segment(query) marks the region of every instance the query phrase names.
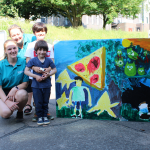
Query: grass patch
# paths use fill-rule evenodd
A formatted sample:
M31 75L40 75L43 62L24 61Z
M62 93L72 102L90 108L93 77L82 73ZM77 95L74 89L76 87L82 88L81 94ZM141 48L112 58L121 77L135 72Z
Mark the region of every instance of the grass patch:
M84 29L82 26L77 28L78 29L73 29L72 27L68 27L68 28L62 26L60 27L52 26L48 24L47 23L48 31L48 32L46 36L46 40L51 39L50 41L59 40L77 40L96 39L110 39L129 38L148 38L148 33L146 32L127 32L119 30L105 30L99 29L101 30L88 29ZM32 33L32 26L33 24L28 21L20 21L19 19L15 18L16 19L8 18L2 18L1 16L0 21L0 30L5 30L7 33L8 36L8 27L9 29L10 25L15 24L19 25L23 29L24 33Z

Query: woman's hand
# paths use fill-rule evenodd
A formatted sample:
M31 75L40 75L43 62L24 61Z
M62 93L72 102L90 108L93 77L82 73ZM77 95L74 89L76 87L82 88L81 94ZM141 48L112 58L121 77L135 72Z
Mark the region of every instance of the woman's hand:
M33 70L38 73L45 73L45 71L40 70L40 67L37 67L33 66L32 69Z
M40 67L33 66L32 69L33 70L38 73L42 73L43 74L47 72L48 74L51 70L51 67L45 68L42 69L46 69L44 71L40 70Z
M7 96L10 101L14 101L15 95L18 89L14 87L10 90L10 91Z
M16 105L20 102L15 102L8 99L8 97L6 101L5 99L5 103L11 111L14 111L19 109L18 105Z
M44 68L45 70L45 72L49 73L51 71L51 67L49 66L48 68Z

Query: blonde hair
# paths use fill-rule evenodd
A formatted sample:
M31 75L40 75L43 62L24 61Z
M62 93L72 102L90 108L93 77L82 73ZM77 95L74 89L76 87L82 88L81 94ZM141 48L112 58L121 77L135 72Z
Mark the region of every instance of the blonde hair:
M10 35L10 30L15 29L19 29L23 34L23 32L20 26L19 26L15 24L11 25L8 29L9 37Z
M11 39L7 40L4 42L4 54L5 54L4 59L7 58L7 54L5 53L6 49L8 43L11 42L13 42L17 47L17 45L16 41L15 41Z

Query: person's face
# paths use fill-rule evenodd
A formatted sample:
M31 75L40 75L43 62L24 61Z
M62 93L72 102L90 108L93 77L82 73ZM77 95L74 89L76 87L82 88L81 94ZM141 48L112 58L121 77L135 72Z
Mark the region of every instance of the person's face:
M17 43L18 44L22 44L23 42L23 34L20 30L20 29L15 28L10 30L10 35L11 39L15 40Z
M80 80L76 80L76 86L81 86L82 85L82 81Z
M46 55L47 51L42 48L37 50L37 54L39 58L44 58Z
M6 44L5 52L7 55L8 59L11 58L16 58L18 53L18 49L17 45L13 42L11 42L11 41Z
M38 32L35 31L34 35L36 36L37 40L44 40L45 36L46 36L46 32L43 30Z

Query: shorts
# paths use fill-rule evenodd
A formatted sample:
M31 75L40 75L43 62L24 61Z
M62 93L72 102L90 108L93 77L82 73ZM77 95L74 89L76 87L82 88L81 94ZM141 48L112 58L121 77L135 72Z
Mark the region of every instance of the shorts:
M32 79L29 79L29 83L27 88L25 90L29 93L33 92L32 89L31 85L32 83Z
M6 88L2 90L4 91L4 92L6 96L7 96L11 89L12 88Z

